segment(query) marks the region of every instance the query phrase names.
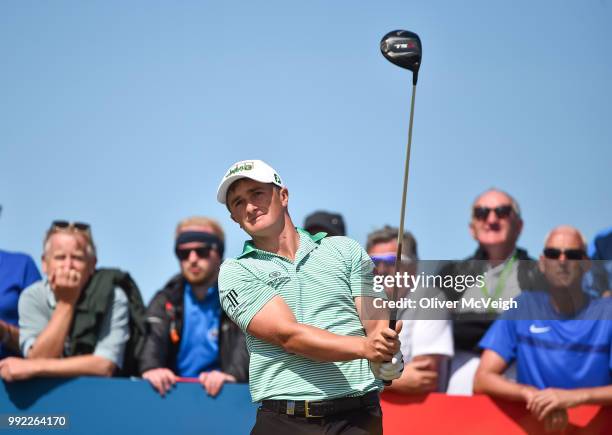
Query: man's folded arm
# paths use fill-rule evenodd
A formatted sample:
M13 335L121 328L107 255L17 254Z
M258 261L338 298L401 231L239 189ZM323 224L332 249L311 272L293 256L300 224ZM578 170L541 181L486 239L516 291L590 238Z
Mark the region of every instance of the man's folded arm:
M607 386L586 388L577 389L576 392L580 394L583 394L585 399L582 403L588 404L601 405L612 405L612 384Z
M525 385L510 381L503 376L503 373L506 369L508 365L504 359L494 351L486 348L482 353L479 366L475 375L473 389L475 394L486 394L495 397L515 401L526 401L528 392L532 391L536 391L535 387Z
M20 346L23 355L28 358L61 358L64 348L64 343L69 330L73 315L73 306L59 301L48 322L46 317L44 305L45 301L44 294L39 287L30 287L24 291L20 297L18 305L20 333Z
M35 375L45 377L65 377L88 376L97 376L110 377L115 373L116 366L113 362L106 358L95 355L83 355L58 359L54 358L46 359L35 359L36 371Z

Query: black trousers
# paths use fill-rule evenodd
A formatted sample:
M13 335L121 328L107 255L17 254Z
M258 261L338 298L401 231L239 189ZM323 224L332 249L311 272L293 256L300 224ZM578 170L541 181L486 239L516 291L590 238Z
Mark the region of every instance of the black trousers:
M321 418L311 418L291 416L260 408L257 413L256 423L252 430L250 435L316 435L320 434L331 435L382 435L382 411L379 405L373 405Z

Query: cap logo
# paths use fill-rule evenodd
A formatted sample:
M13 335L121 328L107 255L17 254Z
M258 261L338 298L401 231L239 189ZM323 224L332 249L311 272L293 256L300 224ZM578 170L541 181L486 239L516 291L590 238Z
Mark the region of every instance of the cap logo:
M282 184L280 177L275 173L274 172L274 177L275 181L279 184Z
M225 178L227 178L233 175L244 171L248 171L252 170L254 165L253 162L243 162L239 164L230 169L226 175Z

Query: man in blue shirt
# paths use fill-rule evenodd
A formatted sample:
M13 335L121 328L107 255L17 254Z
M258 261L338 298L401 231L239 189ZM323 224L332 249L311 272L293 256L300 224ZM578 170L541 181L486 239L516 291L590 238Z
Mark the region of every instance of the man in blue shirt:
M41 279L41 276L34 262L31 257L25 254L17 253L12 253L0 250L0 359L12 355L17 355L19 352L18 307L18 299L23 290L31 284Z
M244 335L234 323L222 312L218 293L217 280L224 249L224 234L220 225L214 220L204 217L191 217L180 222L176 229L175 253L179 261L181 273L172 278L153 298L147 310L147 318L150 329L140 360L140 366L143 378L147 379L162 396L182 377L197 378L210 395L216 396L225 382L248 382L248 354Z
M601 296L608 297L612 296L612 226L598 233L594 238L588 248L589 259L593 260L593 267L586 274L583 281L585 289L589 294L596 297Z
M516 299L519 308L507 312L493 324L479 344L484 349L474 383L474 392L512 400L525 401L529 411L541 421L545 420L550 429L560 429L567 424L566 409L582 404L612 404L612 378L610 374L612 367L612 323L609 319L612 312L612 299L592 299L581 289L582 278L589 266L586 254L586 243L581 233L573 227L561 226L551 230L538 264L548 283L547 292L526 292ZM503 372L514 359L517 363L517 382L512 382L503 377Z

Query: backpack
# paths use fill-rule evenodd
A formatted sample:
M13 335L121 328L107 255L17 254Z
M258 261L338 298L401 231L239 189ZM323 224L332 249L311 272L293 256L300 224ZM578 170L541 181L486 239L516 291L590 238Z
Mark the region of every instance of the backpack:
M130 337L125 347L123 365L116 375L127 377L140 375L138 364L138 357L144 346L147 330L146 311L139 288L129 274L118 269L97 269L84 290L77 304L70 332L69 347L66 352L67 356L89 354L93 353L98 340L103 320L107 313L111 309L114 298L114 288L119 287L123 290L128 300L129 312L129 331Z

